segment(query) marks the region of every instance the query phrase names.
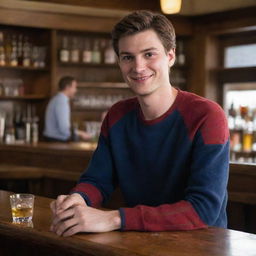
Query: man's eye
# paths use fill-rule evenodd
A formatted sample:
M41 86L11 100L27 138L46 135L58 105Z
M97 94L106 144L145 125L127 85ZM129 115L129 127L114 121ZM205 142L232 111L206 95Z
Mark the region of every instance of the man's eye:
M155 54L151 53L153 52L149 52L144 55L147 57L151 57Z
M131 61L132 60L132 56L126 55L125 55L121 57L121 60L126 61Z

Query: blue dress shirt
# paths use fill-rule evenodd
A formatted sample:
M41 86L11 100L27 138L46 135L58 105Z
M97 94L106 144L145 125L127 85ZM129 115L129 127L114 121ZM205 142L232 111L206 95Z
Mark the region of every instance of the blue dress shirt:
M70 108L69 99L64 93L60 92L52 98L48 104L46 111L45 118L45 126L43 134L48 137L61 140L67 140L71 137L71 132L70 127L71 129L70 120Z

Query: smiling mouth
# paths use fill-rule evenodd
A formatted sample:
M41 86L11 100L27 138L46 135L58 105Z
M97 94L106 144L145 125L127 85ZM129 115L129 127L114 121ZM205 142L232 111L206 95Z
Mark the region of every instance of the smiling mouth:
M148 79L154 75L150 75L148 76L135 77L131 77L131 79L137 82L142 82Z

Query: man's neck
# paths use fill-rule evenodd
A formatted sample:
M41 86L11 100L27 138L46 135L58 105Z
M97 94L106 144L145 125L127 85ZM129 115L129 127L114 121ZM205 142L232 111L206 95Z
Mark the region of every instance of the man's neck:
M63 93L67 98L70 98L68 93L64 90L59 92Z
M144 116L145 120L152 120L157 118L163 115L172 106L174 102L178 92L177 89L173 88L172 86L168 86L159 92L156 92L146 96L138 96L138 98L141 108L142 112Z

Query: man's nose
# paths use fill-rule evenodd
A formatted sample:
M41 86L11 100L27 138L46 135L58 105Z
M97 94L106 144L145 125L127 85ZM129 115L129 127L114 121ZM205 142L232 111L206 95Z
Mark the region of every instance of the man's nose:
M143 58L139 57L138 57L136 58L135 59L133 65L133 70L138 73L139 73L145 70L146 66L146 62Z

